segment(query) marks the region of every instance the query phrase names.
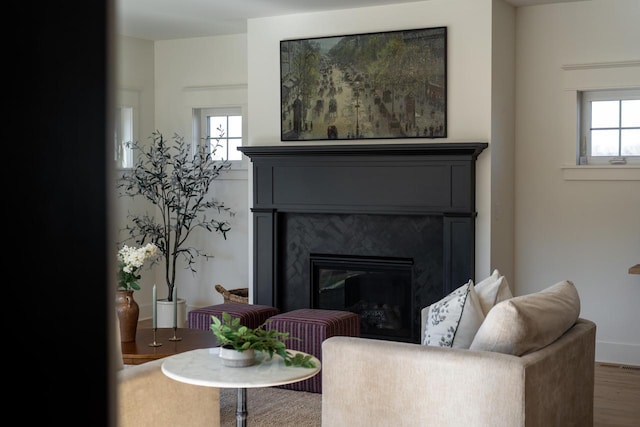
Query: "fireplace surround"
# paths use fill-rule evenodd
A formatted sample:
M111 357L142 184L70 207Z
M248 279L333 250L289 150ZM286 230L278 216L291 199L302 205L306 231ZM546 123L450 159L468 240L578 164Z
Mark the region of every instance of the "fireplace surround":
M340 265L353 261L342 270L363 273L357 282L352 277L339 295L345 307L361 315L363 336L399 341L420 342L420 309L438 300L475 275L475 162L488 143L414 143L408 144L310 145L250 146L238 148L251 159L253 174L253 303L276 306L283 312L304 308L321 308L317 272L328 261L337 261L332 270L340 271ZM392 289L404 280L410 282L404 291ZM391 290L385 294L380 288L386 279ZM355 300L354 289L359 289L364 293ZM404 269L404 276L392 273Z

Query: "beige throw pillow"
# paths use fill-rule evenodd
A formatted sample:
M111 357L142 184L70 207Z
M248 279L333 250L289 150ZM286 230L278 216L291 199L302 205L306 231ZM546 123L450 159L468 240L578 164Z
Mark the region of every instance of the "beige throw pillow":
M478 295L484 315L486 316L490 309L498 303L513 297L509 284L505 276L500 276L497 268L492 275L488 278L475 285L475 289ZM499 275L496 279L492 280L495 275Z
M498 279L501 275L498 269L494 269L491 275L488 277L474 284L476 288L485 286L498 280Z
M491 351L520 356L535 351L552 343L574 325L580 313L580 299L574 284L570 281L562 281L540 292L516 297L500 302L491 309L476 334L469 348L473 350Z
M481 306L472 281L470 280L439 301L430 305L427 317L423 345L460 348L468 348L484 318Z

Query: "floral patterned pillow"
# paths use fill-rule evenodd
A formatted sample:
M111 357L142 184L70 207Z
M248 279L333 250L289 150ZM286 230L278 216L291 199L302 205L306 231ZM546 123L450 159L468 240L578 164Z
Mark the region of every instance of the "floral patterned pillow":
M473 340L484 319L484 314L477 294L474 288L473 281L469 280L466 284L462 285L444 298L430 306L427 317L423 345L460 348L468 348Z

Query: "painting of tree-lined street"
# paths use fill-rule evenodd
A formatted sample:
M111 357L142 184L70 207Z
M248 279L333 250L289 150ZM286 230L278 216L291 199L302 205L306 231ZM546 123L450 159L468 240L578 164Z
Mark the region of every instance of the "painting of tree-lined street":
M281 70L281 141L348 139L423 138L446 138L446 52L446 27L281 41L280 46Z

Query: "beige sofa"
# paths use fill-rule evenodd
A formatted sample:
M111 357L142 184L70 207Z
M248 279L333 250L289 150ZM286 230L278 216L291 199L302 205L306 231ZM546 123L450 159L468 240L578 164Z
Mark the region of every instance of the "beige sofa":
M219 389L182 383L169 378L161 372L162 359L138 365L123 366L121 357L119 331L116 326L115 341L113 348L117 350L115 363L116 375L115 389L116 393L115 416L117 427L213 427L220 426L220 412Z
M496 343L503 348L507 337L511 334L525 354L517 355L494 351L432 346L352 337L331 337L322 344L323 366L322 425L327 427L424 426L500 427L535 426L546 427L593 426L593 410L595 343L596 324L578 317L556 334L550 344L542 342L537 349L523 347L522 339L528 337L533 342L540 339L541 323L555 324L554 310L563 310L563 301L548 309L536 302L536 298L517 297L491 309L483 323L491 325L490 318L503 324ZM526 322L506 321L505 313L515 313L519 316L528 311L535 316ZM490 331L485 330L477 334L486 337ZM552 299L557 296L551 293L542 297Z

